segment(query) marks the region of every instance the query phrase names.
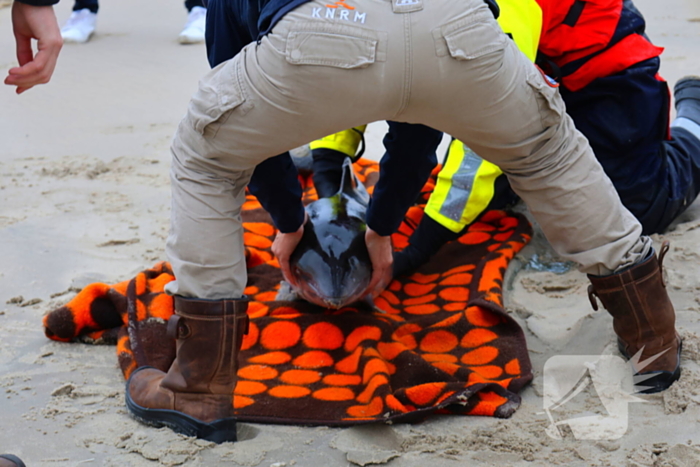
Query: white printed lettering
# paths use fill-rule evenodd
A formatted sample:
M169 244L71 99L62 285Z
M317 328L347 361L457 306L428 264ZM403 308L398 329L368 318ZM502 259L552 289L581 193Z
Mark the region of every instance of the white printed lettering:
M351 20L350 15L350 10L337 8L328 8L328 6L325 10L325 19L337 19L345 21L349 21L358 22L364 24L366 20L366 12L361 12L355 11L354 17ZM321 19L323 14L322 13L322 8L318 7L313 7L312 10L311 17ZM335 14L336 10L339 11L338 17L336 18Z

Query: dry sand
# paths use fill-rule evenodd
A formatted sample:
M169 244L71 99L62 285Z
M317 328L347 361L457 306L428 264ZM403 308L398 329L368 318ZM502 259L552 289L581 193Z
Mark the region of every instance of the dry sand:
M219 446L144 426L129 418L124 407L123 382L113 348L51 342L42 335L41 316L73 297L76 289L95 281L117 282L163 258L169 211L168 144L198 79L207 69L204 45L180 46L175 40L187 16L181 2L121 0L103 3L96 36L86 45L65 45L53 82L17 98L9 87L0 88L0 451L19 454L29 466L150 465L336 466L386 464L393 466L533 465L698 466L700 457L700 200L694 204L671 231L654 239L673 241L666 262L669 290L677 310L679 331L685 338L683 379L667 392L630 405L629 428L623 437L614 441L554 440L546 436L547 419L543 412L542 373L545 361L554 355L614 353L610 318L603 312L593 312L586 296L586 279L575 271L559 274L532 270L533 257L550 264L557 259L539 234L509 269L506 296L508 308L526 331L536 376L534 383L523 391L523 405L510 420L438 415L421 424L338 429L256 425L241 425L242 441ZM648 34L664 48L662 73L672 83L685 74L700 74L700 2L696 0L636 0L648 19ZM15 63L8 8L0 9L0 75ZM383 127L378 123L369 130L369 157L378 158ZM595 411L595 399L589 394L567 414L575 417L577 410ZM67 18L71 4L66 0L56 9L61 23Z

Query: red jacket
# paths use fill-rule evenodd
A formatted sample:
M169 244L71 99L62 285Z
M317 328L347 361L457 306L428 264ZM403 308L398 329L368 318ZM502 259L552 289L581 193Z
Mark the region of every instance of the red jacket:
M664 49L654 46L644 35L645 23L643 17L628 0L624 6L622 0L536 0L543 11L543 23L539 51L541 56L556 67L562 83L568 89L574 91L580 90L596 78L608 76L619 72L637 63L660 55Z

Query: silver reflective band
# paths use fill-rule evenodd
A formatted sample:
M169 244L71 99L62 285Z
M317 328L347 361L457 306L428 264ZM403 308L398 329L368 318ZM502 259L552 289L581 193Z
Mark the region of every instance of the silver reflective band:
M473 187L477 172L483 161L483 159L467 146L463 144L464 155L459 167L452 177L452 185L440 209L440 214L456 222L460 221L466 205L470 197Z
M697 123L685 117L675 118L671 125L671 128L677 127L682 128L688 131L692 134L697 138L700 139L700 125Z

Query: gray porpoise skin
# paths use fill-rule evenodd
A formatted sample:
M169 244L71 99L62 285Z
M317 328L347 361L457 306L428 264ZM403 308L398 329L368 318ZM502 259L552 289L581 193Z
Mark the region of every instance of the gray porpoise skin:
M366 228L365 216L370 196L354 174L350 159L346 159L343 168L343 175L339 191L331 197L323 198L309 204L306 208L309 220L305 225L302 239L290 259L290 269L297 283L295 291L300 297L310 302L326 308L338 309L361 299L370 281L372 272L371 263L364 239Z

